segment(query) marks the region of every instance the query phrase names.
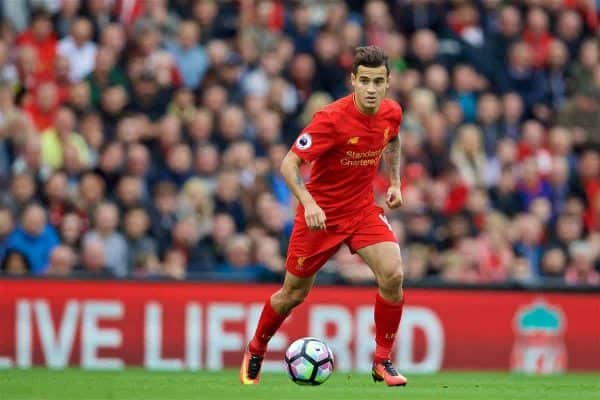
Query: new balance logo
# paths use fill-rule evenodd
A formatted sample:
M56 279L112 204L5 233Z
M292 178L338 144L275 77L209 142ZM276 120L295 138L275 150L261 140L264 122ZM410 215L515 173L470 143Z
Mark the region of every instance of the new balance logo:
M352 138L348 139L347 144L350 144L355 145L359 143L359 139L361 138L357 137L350 137Z

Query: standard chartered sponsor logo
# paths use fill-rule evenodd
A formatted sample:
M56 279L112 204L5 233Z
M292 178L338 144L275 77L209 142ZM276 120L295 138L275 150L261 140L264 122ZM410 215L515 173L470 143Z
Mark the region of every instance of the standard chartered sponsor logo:
M353 160L345 159L341 159L340 162L343 166L357 167L372 166L376 165L378 158L377 159L373 158L369 159Z
M349 158L355 159L359 159L371 157L375 157L380 156L383 150L382 148L374 151L358 152L351 151L347 151L346 154Z
M383 151L383 148L373 151L357 152L351 151L347 151L346 154L347 158L341 158L340 162L342 166L357 167L375 166L378 162L380 158Z

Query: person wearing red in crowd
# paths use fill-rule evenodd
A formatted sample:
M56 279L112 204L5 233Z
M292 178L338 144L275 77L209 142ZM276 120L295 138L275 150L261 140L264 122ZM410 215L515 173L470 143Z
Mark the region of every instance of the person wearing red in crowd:
M51 76L57 51L57 40L52 27L52 16L46 11L42 9L35 11L32 16L30 28L23 32L17 39L17 46L31 46L36 50L37 54L38 64L37 73L44 76Z
M402 118L402 108L394 101L385 97L389 84L389 64L387 55L378 46L357 47L350 78L355 92L330 104L318 112L298 137L283 161L280 170L287 183L299 202L286 261L286 273L282 287L266 301L254 336L245 351L240 372L240 381L244 384L258 384L261 365L269 341L292 310L303 301L311 289L318 271L328 259L334 255L343 243L364 259L375 275L378 285L374 311L376 348L372 373L374 381L385 381L388 386L404 386L408 381L391 365L390 356L403 310L403 269L398 241L381 208L375 204L373 185L380 159L384 159L390 181L386 196L386 205L392 210L403 204L400 188L400 144L398 134ZM305 162L312 163L310 179L305 186L299 167Z
M59 90L55 82L51 81L46 81L41 83L33 92L31 97L26 100L23 108L25 112L29 117L35 127L40 133L45 130L51 127L53 123L55 115L60 105Z

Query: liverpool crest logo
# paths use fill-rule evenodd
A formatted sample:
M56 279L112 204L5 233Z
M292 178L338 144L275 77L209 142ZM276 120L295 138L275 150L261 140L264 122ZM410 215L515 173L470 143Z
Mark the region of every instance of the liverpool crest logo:
M566 323L564 315L560 308L549 304L542 300L538 300L531 304L522 306L517 312L514 319L514 328L516 337L511 356L511 370L516 371L537 374L548 374L566 371L567 353L564 338L564 334Z

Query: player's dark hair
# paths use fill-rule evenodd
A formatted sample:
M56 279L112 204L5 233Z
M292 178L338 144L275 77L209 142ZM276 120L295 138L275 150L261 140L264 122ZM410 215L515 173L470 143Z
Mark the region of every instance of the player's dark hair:
M371 68L377 68L375 67L385 66L386 68L387 76L390 73L389 60L383 49L379 47L373 46L365 46L361 47L357 47L355 50L355 54L353 63L352 68L352 72L355 76L360 65Z

